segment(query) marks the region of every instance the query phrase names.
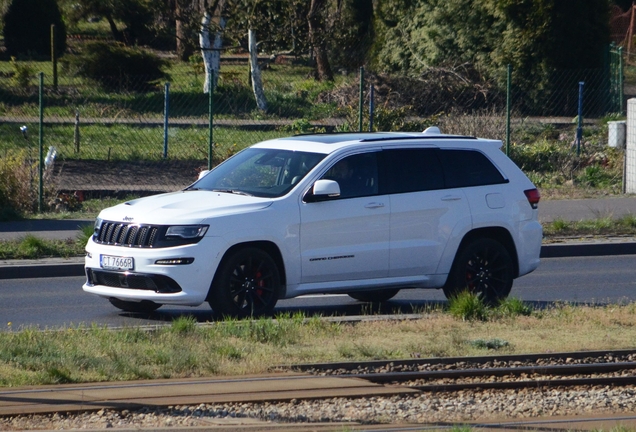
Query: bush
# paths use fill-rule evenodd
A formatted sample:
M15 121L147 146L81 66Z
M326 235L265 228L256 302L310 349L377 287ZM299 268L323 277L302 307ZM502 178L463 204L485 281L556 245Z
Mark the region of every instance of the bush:
M532 307L522 301L522 300L514 298L507 298L500 303L497 309L497 315L504 317L529 316L533 313Z
M14 70L12 81L15 86L22 89L26 89L30 87L31 81L35 76L35 72L31 66L27 63L22 62L18 62L15 57L11 57L11 65Z
M449 299L449 311L451 315L464 321L484 321L488 319L490 313L490 309L483 301L480 297L468 291L462 291L455 296Z
M55 47L56 55L60 55L66 50L66 28L61 16L56 0L12 0L3 19L3 30L5 46L9 55L13 56L34 54L49 57L51 52L51 27L53 23L56 27Z
M122 45L103 42L94 42L86 45L81 54L72 58L67 58L64 64L65 69L69 71L96 81L106 89L113 90L145 91L155 86L157 80L168 77L161 69L167 65L166 61L151 53L142 49L128 48Z
M25 153L22 152L14 155L10 154L0 158L0 220L16 219L23 213L32 211L37 201L37 189L34 184L36 177L37 165L30 162L27 158Z

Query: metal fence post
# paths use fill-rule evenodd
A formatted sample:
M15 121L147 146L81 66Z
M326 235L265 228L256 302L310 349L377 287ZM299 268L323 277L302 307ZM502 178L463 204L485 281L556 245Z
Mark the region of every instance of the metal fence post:
M163 156L164 160L168 155L168 142L169 110L169 95L170 83L166 81L164 89L164 137Z
M359 132L362 132L363 124L362 126L363 120L363 107L364 99L363 101L364 93L364 67L360 67L360 73L359 96Z
M75 113L74 135L74 138L75 152L78 153L80 152L80 113L78 109L77 109Z
M213 153L213 99L214 87L211 86L208 93L209 95L208 107L209 111L209 131L208 154L208 164L207 169L210 170L212 169ZM213 83L214 77L214 70L212 70L210 79Z
M39 148L39 170L38 193L38 211L40 214L43 210L43 168L44 164L43 145L43 108L44 110L43 100L44 72L40 72L39 75L39 138L38 142Z
M374 107L374 86L372 83L370 86L370 93L369 114L369 132L372 132L373 130Z
M578 110L578 121L576 135L576 148L577 156L580 156L580 151L582 136L583 111L583 96L584 82L579 82L579 87Z
M508 156L510 152L510 146L511 132L510 128L511 114L511 75L512 67L509 63L507 66L507 79L506 102L506 155Z

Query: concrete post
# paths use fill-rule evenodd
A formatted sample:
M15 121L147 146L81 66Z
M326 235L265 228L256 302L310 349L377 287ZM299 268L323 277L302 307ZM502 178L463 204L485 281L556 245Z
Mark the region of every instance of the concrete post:
M636 98L628 99L627 108L627 121L626 134L627 132L625 155L625 193L636 193Z

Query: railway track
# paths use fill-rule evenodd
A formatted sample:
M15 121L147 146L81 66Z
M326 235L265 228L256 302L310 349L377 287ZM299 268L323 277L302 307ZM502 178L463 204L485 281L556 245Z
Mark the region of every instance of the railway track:
M464 418L466 406L490 405L484 412L490 414L490 408L514 405L509 398L518 396L523 399L518 402L534 405L550 398L559 403L561 394L575 393L585 398L592 394L614 391L625 392L624 403L631 404L636 393L636 349L607 351L428 359L412 359L397 361L345 362L278 367L268 375L245 377L225 377L115 383L66 385L29 388L0 389L0 424L3 418L41 418L50 421L51 416L85 416L99 411L102 416L130 422L134 427L143 426L139 418L148 419L148 413L152 413L157 422L189 418L193 427L201 421L220 421L233 413L261 421L294 422L359 422L371 424L387 418L419 424L453 418ZM626 405L615 411L602 411L607 420L609 413L632 413L636 407ZM381 413L399 412L406 406L412 407L406 419ZM541 410L538 414L523 415L537 420L560 411ZM510 421L523 421L515 416L499 412ZM455 406L453 415L447 407L462 398ZM469 418L477 420L488 418L479 414ZM375 411L370 413L357 415L370 407ZM573 408L572 415L581 415L577 408ZM617 398L610 394L608 401ZM315 414L323 411L331 414Z
M324 376L342 376L361 379L380 384L401 385L424 392L450 392L479 389L512 389L558 387L601 386L623 386L636 385L636 350L579 352L463 358L413 359L398 361L381 361L300 365L292 366L293 370Z

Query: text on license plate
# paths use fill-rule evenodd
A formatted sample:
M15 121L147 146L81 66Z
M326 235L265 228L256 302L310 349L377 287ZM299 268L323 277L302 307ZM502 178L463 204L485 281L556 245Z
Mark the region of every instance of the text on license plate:
M105 255L101 255L100 261L100 265L102 269L119 270L134 270L134 259L131 257L122 257Z

